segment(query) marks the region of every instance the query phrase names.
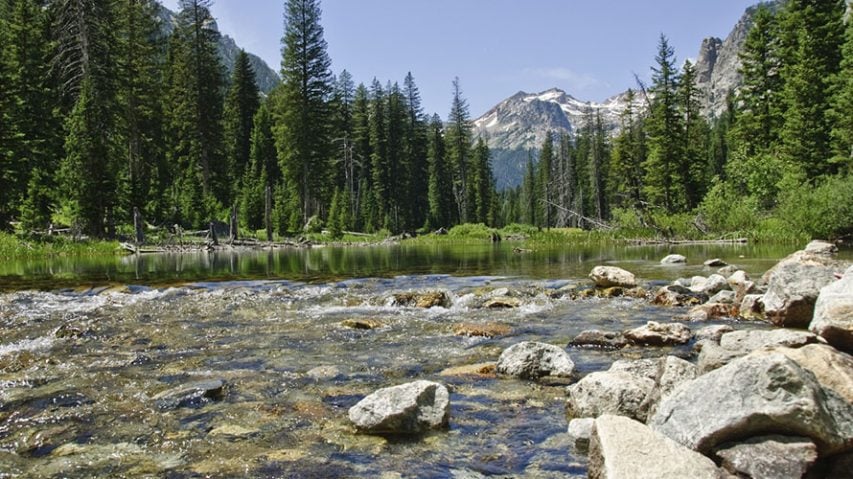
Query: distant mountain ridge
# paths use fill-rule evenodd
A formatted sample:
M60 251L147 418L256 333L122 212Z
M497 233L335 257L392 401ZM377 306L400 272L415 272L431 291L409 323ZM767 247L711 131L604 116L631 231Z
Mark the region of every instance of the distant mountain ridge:
M280 83L280 78L277 72L270 67L263 59L247 51L250 63L255 73L256 80L259 88L262 93L267 94L271 92L274 87ZM218 46L220 57L229 74L233 71L234 65L240 50L234 39L225 34L221 34ZM157 13L164 33L169 36L174 30L177 20L177 14L164 6L158 3L159 9ZM214 26L218 31L218 26L214 24Z
M618 131L620 116L627 106L625 91L600 103L579 100L559 89L555 88L534 94L519 92L503 101L474 121L475 132L486 139L492 153L492 164L499 190L514 187L521 183L528 158L531 154L535 157L547 132L575 134L578 129L583 127L587 110L600 111L605 126L612 131ZM701 93L702 111L709 117L718 117L725 111L727 98L730 92L735 91L741 83L739 54L753 21L757 5L748 8L725 40L713 37L705 39L701 44L696 62L697 76L697 86ZM645 108L645 99L638 91L635 101L635 109ZM766 3L770 8L777 9L782 5L784 0L775 0Z

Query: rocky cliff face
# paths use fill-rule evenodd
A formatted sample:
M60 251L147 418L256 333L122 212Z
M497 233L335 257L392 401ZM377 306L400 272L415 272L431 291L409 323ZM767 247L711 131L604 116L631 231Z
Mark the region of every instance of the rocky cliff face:
M250 63L255 73L257 83L259 88L262 93L267 94L280 82L280 78L276 71L271 68L259 57L248 52ZM229 75L232 71L240 48L232 38L223 34L220 38L218 46L220 57ZM176 24L176 13L158 4L159 8L158 15L163 32L168 36L173 32Z

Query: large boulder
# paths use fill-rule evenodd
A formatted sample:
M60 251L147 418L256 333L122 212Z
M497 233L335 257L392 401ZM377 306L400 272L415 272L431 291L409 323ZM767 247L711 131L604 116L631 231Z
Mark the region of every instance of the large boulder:
M721 336L718 344L706 342L701 342L701 350L697 364L700 372L704 373L720 367L738 358L760 349L779 346L797 348L818 342L818 337L811 333L804 331L781 329L771 330L742 330L726 333Z
M748 477L754 479L801 479L818 458L817 449L813 442L803 437L780 436L776 435L751 438L738 444L725 445L716 451L716 455L720 459L722 467L737 477Z
M830 346L822 344L810 344L799 348L780 347L771 349L770 352L783 354L796 362L802 367L814 374L817 380L825 387L834 391L848 402L853 404L853 356L837 350Z
M684 264L687 262L687 258L685 256L677 254L670 254L663 258L659 263L667 265Z
M685 447L654 431L647 426L629 418L610 415L604 415L595 420L590 445L588 477L592 479L685 479L716 479L720 476L716 465L708 458Z
M841 271L845 266L839 262L830 254L818 254L805 251L799 251L784 259L765 274L763 278L767 284L767 290L763 298L764 310L768 319L778 326L787 327L807 328L813 317L816 301L822 288L835 281L835 274Z
M604 288L618 286L616 287L632 288L637 285L635 277L633 274L621 268L609 266L596 266L588 276L592 279L596 286Z
M525 341L514 345L503 351L499 358L497 365L497 372L503 375L527 379L536 379L547 376L568 378L572 376L574 369L574 363L564 349L555 346L539 342Z
M692 336L690 329L682 324L678 323L661 323L650 321L645 325L634 329L628 330L623 333L626 339L631 342L638 345L657 346L664 346L684 344L688 342Z
M422 380L378 390L363 399L350 409L348 414L349 418L360 432L375 434L417 434L447 426L450 412L449 393L446 387L438 383Z
M567 388L568 399L567 410L573 417L596 417L606 414L621 415L645 421L650 411L654 410L660 398L668 393L681 383L696 378L696 367L688 362L673 356L667 356L659 359L622 360L615 361L608 371L594 372Z
M832 282L821 289L815 305L815 311L809 329L823 337L836 348L853 353L853 267L849 267L840 280Z
M762 353L745 357L679 386L661 401L656 412L648 421L651 427L686 446L704 453L709 453L718 445L748 437L775 433L808 437L816 444L822 454L827 455L843 452L853 446L853 405L821 385L813 374L782 354Z

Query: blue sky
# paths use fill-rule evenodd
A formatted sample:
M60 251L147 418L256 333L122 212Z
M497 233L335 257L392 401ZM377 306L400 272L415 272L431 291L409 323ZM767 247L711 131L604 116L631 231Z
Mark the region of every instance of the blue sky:
M696 57L702 39L709 36L726 37L752 0L401 0L324 0L322 20L335 73L345 68L360 82L369 83L373 77L400 82L410 70L420 88L426 112L447 116L451 101L451 81L457 75L475 119L500 101L520 90L531 92L557 87L580 99L599 101L634 86L633 73L648 79L660 32L666 34L676 51L678 61ZM215 0L212 10L223 32L235 38L238 44L265 59L274 69L279 70L284 0ZM178 0L164 0L164 5L175 10Z

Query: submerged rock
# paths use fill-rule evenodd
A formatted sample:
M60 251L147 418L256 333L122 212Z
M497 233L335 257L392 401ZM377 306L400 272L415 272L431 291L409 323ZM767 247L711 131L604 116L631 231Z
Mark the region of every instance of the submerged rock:
M450 412L449 401L449 392L445 386L434 382L420 380L411 383L380 389L366 397L349 409L348 416L360 432L375 434L419 434L427 431L447 427Z
M596 418L590 443L589 464L588 477L592 479L715 479L719 478L717 466L708 458L683 446L664 436L657 433L647 426L629 418L609 415Z
M348 328L364 330L370 330L380 328L384 324L376 320L371 319L359 318L350 318L352 319L347 319L341 322L341 325Z
M758 479L801 479L818 458L817 449L814 443L806 438L774 435L751 438L737 444L723 445L716 451L716 455L721 461L721 466L732 474Z
M610 266L596 266L589 275L597 287L606 288L616 286L626 288L632 288L637 286L635 275L621 268Z
M677 254L671 254L661 259L660 263L665 265L684 264L687 262L687 258L685 256Z
M224 393L225 382L219 378L188 383L159 393L152 398L159 409L173 409L185 407L190 408L196 408L201 407L210 402L223 399Z
M609 349L621 349L629 344L621 332L594 330L588 330L582 332L569 342L569 346L574 347L595 347Z
M435 291L431 292L412 292L398 293L393 295L395 304L401 306L422 308L443 307L450 307L450 301L448 295L442 291Z
M572 376L575 365L565 350L556 346L539 342L525 341L514 345L503 351L499 358L496 369L499 374L526 379L537 379L547 376L568 378Z
M651 427L686 446L704 453L710 453L717 445L755 435L778 433L804 436L814 440L823 454L832 454L844 451L853 446L853 406L822 386L813 375L782 354L758 354L745 357L679 386L661 401L657 411L648 421Z
M512 332L512 328L508 325L497 323L487 323L483 324L473 323L461 323L453 326L453 331L456 336L466 336L487 337L489 338L508 335Z
M809 329L824 338L836 348L853 353L853 267L849 267L841 279L829 284L821 289L815 305L815 311Z
M501 296L499 297L494 297L489 299L484 302L483 307L491 309L502 309L517 308L521 306L522 304L521 300L518 298L507 296Z
M496 364L492 362L487 363L483 363L451 367L442 370L439 374L441 376L455 377L466 376L473 376L491 378L496 377Z
M663 346L683 344L688 343L692 336L691 330L682 324L676 323L661 323L650 321L645 325L634 329L628 330L623 333L626 339L634 344L648 346Z

